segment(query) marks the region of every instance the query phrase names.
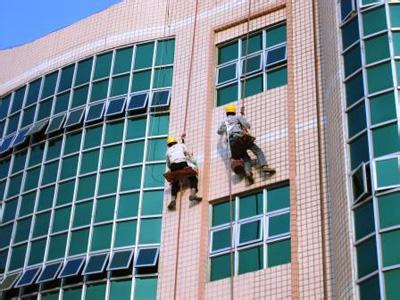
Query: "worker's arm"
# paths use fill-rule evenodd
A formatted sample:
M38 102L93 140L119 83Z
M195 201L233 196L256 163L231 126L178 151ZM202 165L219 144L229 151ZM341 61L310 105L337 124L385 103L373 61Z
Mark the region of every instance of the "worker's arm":
M188 150L186 146L187 145L182 144L183 146L183 151L186 158L190 160L191 159L193 154L189 151Z
M170 161L169 156L167 153L166 158L167 167L170 168Z
M250 123L242 116L241 115L237 116L237 117L240 123L244 128L249 129L250 129L251 125L250 127Z
M218 129L217 133L220 135L224 135L222 134L226 133L226 126L225 122L222 122L219 128Z

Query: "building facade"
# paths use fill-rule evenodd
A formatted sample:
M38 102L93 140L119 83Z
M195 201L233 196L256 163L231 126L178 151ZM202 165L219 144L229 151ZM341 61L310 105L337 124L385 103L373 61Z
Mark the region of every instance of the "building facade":
M142 1L126 0L70 26L27 44L0 53L0 299L398 299L400 282L399 116L400 40L400 2L387 0L294 1L288 0L244 1ZM224 115L224 105L232 102L243 108L257 142L277 174L267 178L254 168L255 183L250 185L231 172L225 138L216 134ZM181 189L176 211L168 211L165 204L170 200L170 186L164 179L167 135L178 136L186 132L185 144L194 153L199 169L199 191L204 200L195 206L188 202L188 189Z

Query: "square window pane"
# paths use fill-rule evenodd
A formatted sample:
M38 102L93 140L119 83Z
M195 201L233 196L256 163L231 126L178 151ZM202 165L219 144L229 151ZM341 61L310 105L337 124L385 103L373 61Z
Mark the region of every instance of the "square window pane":
M47 134L55 132L55 131L60 130L63 123L65 119L65 114L63 114L52 118L50 121L49 125L46 131Z
M16 91L15 91L13 100L10 113L13 113L21 109L22 107L23 102L25 94L26 86L24 86L22 87Z
M5 271L7 259L8 253L8 249L6 250L0 251L0 272L2 275Z
M162 40L157 42L157 46L156 57L155 65L160 65L173 64L174 58L174 51L175 41L174 39L171 39L167 40Z
M42 185L51 183L56 181L57 177L59 161L55 161L51 163L49 163L44 165L44 168L42 180Z
M366 120L366 116L365 105L363 102L357 105L347 112L348 120L348 125L349 137L351 137L365 129L367 127Z
M16 222L16 231L14 239L14 243L18 243L27 240L29 237L30 229L31 225L32 217L27 217L29 218L22 219Z
M98 169L99 153L99 149L95 149L97 150L93 150L86 152L82 153L80 174L84 174L96 171Z
M131 289L132 282L131 279L126 279L124 280L115 280L111 281L110 290L110 295L109 299L111 300L130 299Z
M104 270L106 262L108 258L109 254L107 253L97 255L93 255L89 257L84 270L83 274L87 275L88 274L100 273Z
M361 243L356 246L357 257L358 279L378 269L376 245L375 237Z
M152 66L154 48L154 44L155 43L151 42L149 43L141 44L136 46L136 52L134 65L134 69L138 69L147 68Z
M85 261L85 258L83 257L79 257L81 258L71 259L70 259L66 261L62 270L59 276L59 278L64 278L79 275L81 269Z
M151 136L164 135L168 134L169 128L169 116L168 114L165 114L161 115L151 115L150 118L149 135Z
M247 37L243 38L242 39L242 57L246 55L246 54L250 54L254 52L256 52L262 49L262 32L249 36L248 40ZM247 47L248 49L248 50L246 49Z
M101 195L116 193L117 192L118 176L119 172L117 169L116 171L112 171L106 172L100 174L100 179L98 191L98 194Z
M53 139L48 142L48 145L46 157L46 161L56 158L57 158L60 156L62 143L62 138L56 138L58 139Z
M77 200L80 200L89 198L93 197L95 193L96 175L90 175L92 176L80 177L78 181L78 185Z
M272 71L268 71L267 74L267 90L279 87L287 84L287 66L284 67L280 68L279 68Z
M121 98L115 99L109 101L105 115L108 116L117 115L123 113L124 111L125 106L126 102L126 97Z
M261 246L262 247L258 247L247 249L246 249L239 251L239 269L238 273L241 274L252 272L263 269L263 247Z
M60 81L58 87L58 92L63 91L70 88L72 84L73 75L74 73L75 66L74 64L66 67L65 67L61 70L61 74Z
M225 82L233 80L237 78L237 63L235 63L219 68L218 71L218 79L217 84L221 84Z
M7 178L9 170L10 164L10 159L7 159L0 161L0 178L2 179Z
M36 216L35 223L34 225L33 238L45 235L47 235L47 234L49 230L50 219L51 213L49 212L44 212L46 213L38 214Z
M212 226L216 226L228 223L230 222L230 205L229 201L225 201L227 202L223 202L216 204L215 203L212 207ZM233 220L235 220L236 213L235 212L235 202L233 199L232 204Z
M73 156L72 156L65 158L62 160L61 175L60 179L64 179L76 176L77 170L78 161L79 155L75 155Z
M100 55L97 55L95 63L95 67L93 79L103 78L104 77L109 76L111 67L111 63L113 54L112 52L108 52Z
M7 197L11 197L16 195L19 194L21 188L22 178L22 174L20 174L10 178L8 190Z
M75 126L82 122L83 116L85 109L83 108L84 109L80 109L70 112L66 121L65 125L63 126L67 127L65 128Z
M112 79L111 93L110 96L116 96L123 95L128 93L129 85L129 79L130 75L128 74L126 75L125 75L114 77Z
M70 256L79 254L84 253L87 251L88 242L89 234L89 229L82 229L80 230L72 231L71 236L70 244L69 253Z
M140 91L149 90L150 89L151 71L152 70L148 70L144 71L138 72L133 73L132 77L131 86L131 92L136 92Z
M69 91L62 94L57 95L56 99L55 100L55 105L54 114L59 114L57 113L63 112L68 110L70 94L70 92Z
M230 249L231 243L231 229L232 228L228 227L226 228L221 230L215 231L212 233L212 247L211 251L219 251L223 250Z
M97 226L93 227L93 233L91 245L91 251L94 251L106 249L110 248L112 229L112 224L107 224L105 225Z
M342 29L342 39L343 49L347 48L359 39L359 37L358 18L356 17L342 26L341 31Z
M101 144L102 136L102 127L100 124L100 126L88 128L86 131L85 139L83 148L86 149L98 146Z
M15 173L24 169L26 161L27 152L25 149L24 151L16 153L14 156L13 166L12 169L12 173Z
M262 66L262 57L260 53L259 55L248 57L246 61L246 59L242 59L241 64L241 75L247 75L261 70Z
M392 71L391 65L390 62L388 63L381 64L371 67L367 68L368 88L369 93L373 93L389 88L393 86Z
M32 106L32 107L25 109L24 110L22 122L20 128L22 128L33 123L34 118L36 110L36 106Z
M147 150L148 150L147 157L147 161L165 160L166 152L166 146L165 139L163 138L161 139L152 139L148 141L148 145Z
M132 167L130 168L124 168L122 171L121 191L126 191L130 190L139 189L140 188L142 167Z
M391 57L390 56L389 45L389 41L388 36L385 32L385 34L377 36L376 36L365 41L366 63L371 63Z
M60 183L62 184L59 184L56 202L56 205L60 205L68 203L71 203L73 199L74 193L75 184L75 180L71 180L71 181Z
M26 100L25 106L27 106L29 105L37 102L40 90L41 82L41 78L38 78L38 79L34 81L29 83L29 89L28 94Z
M392 32L393 42L394 46L394 50L395 56L400 56L400 32Z
M82 287L78 286L80 287L72 288L67 288L63 290L63 300L72 300L81 299L82 293Z
M82 132L80 131L78 131L67 135L66 137L64 149L64 155L70 154L79 151L81 142Z
M58 70L54 72L46 75L44 81L43 89L42 90L41 99L43 99L49 96L54 94L57 81L58 74Z
M15 247L12 247L12 251L11 258L9 265L9 270L15 270L23 267L24 265L25 257L27 248L27 244L26 243Z
M157 264L159 253L159 249L160 248L157 247L153 248L142 248L138 249L138 254L135 261L134 265L136 268L141 267L145 267L154 266Z
M46 238L44 239L36 240L31 243L30 253L29 257L29 261L28 264L31 265L32 265L44 262L44 258L46 243Z
M91 220L93 204L93 201L90 201L82 203L76 204L74 214L73 223L72 227L78 227L90 224Z
M400 192L393 193L384 195L378 197L380 227L383 228L399 225L400 223ZM372 204L370 204L371 208L371 213L373 218Z
M238 98L238 84L236 83L231 85L223 87L217 89L217 106L219 106L227 104L237 100Z
M231 275L231 260L230 253L229 253L227 254L226 254L214 257L211 258L210 267L211 268L210 273L210 281L214 281L230 277Z
M286 42L286 34L287 36L286 29L286 24L283 24L267 29L266 33L267 39L267 44L266 42L267 47L270 47L281 43Z
M164 90L166 91L157 91L152 93L151 106L152 108L161 107L166 107L169 105L170 101L170 94L171 94L169 90Z
M104 169L115 167L119 166L120 162L121 150L121 145L114 145L116 146L106 147L103 150L103 154L101 168Z
M143 193L142 211L141 214L144 215L149 215L162 214L164 196L164 192L162 191L148 191Z
M290 263L291 259L291 241L292 240L288 239L286 240L280 241L268 244L267 253L267 262L268 267L272 267L283 264Z
M267 68L271 68L270 67L286 61L286 45L281 46L277 47L267 50L266 53L266 64ZM251 65L251 60L250 62L250 67Z
M366 36L383 30L387 29L386 18L385 9L384 5L379 7L375 9L366 11L362 14L364 30L364 36Z
M71 213L71 206L70 206L55 210L53 223L52 228L52 233L67 230L69 226Z
M374 215L372 203L371 201L368 202L354 209L354 218L355 236L356 240L358 240L373 232L374 232L375 228L374 221Z
M277 210L285 208L288 208L290 205L290 191L289 186L284 186L282 187L277 188L269 190L268 189L267 200L267 212L271 212Z
M262 214L263 212L263 194L261 191L260 193L254 194L249 195L240 197L239 204L239 219L242 219Z
M8 95L1 99L0 104L0 119L1 119L5 118L8 114L9 108L11 101L11 94Z
M143 278L137 277L139 278L135 278L135 292L134 299L137 300L141 300L156 299L157 297L157 279L156 277L152 278L146 277L148 278Z
M374 153L374 157L378 157L395 152L398 152L400 148L400 140L398 132L398 126L396 122L392 124L377 128L372 130Z
M24 216L30 214L34 211L36 196L36 191L34 191L21 197L21 202L19 212L19 217Z
M139 243L142 244L147 244L160 243L161 233L161 218L154 218L150 219L142 219L141 222L139 239Z
M257 220L249 222L240 224L239 237L239 245L250 243L261 240L262 236L261 220Z
M148 93L141 93L143 94L138 94L131 96L127 108L128 111L141 111L145 109L146 108L149 96Z
M85 121L86 122L91 122L96 121L102 118L104 113L105 102L101 102L90 106L86 114Z
M139 197L139 193L132 193L128 194L124 194L120 195L117 218L120 219L124 218L135 217L138 215Z
M49 250L47 258L48 262L50 260L61 258L64 257L66 247L67 237L68 233L57 235L50 237L50 241Z
M132 164L142 162L143 160L144 145L144 141L140 141L136 142L133 142L125 144L124 155L124 165Z
M44 267L42 271L37 280L37 283L50 281L55 279L62 266L62 262L56 262L58 263L49 264ZM55 294L54 292L51 297L55 297L57 299L51 298L46 298L49 299L55 300L58 299L58 290ZM48 297L50 294L45 295ZM42 299L44 298L42 294Z
M238 42L236 41L234 42L226 45L220 46L218 48L218 64L221 64L237 59L239 55L238 52Z
M119 142L123 140L124 121L118 121L120 122L108 123L106 124L105 137L105 144L117 142Z
M42 158L43 158L45 144L43 143L40 144L30 148L31 149L28 166L33 166L38 164L42 162Z
M0 247L2 248L6 246L8 247L10 243L12 234L13 226L13 224L8 224L10 225L0 227L0 234L1 232L0 239Z
M164 162L163 164L156 164L148 165L146 166L145 177L145 184L144 182L145 187L160 187L164 186L165 181L163 175L166 171Z
M172 78L173 68L171 67L165 67L156 69L155 70L153 82L153 88L157 88L170 87L172 86Z
M269 218L268 235L269 237L277 235L289 233L290 231L290 214L288 213L272 217Z
M37 119L35 120L42 120L49 117L50 116L52 107L53 99L50 99L42 101L39 104Z
M18 199L16 198L15 198L4 203L4 207L3 214L2 223L4 223L10 221L14 219L16 215L16 211L18 203Z
M351 169L354 169L359 166L362 162L367 162L369 161L368 142L367 136L365 133L350 142L350 149L351 165Z
M116 228L115 241L114 247L120 247L133 245L135 244L136 234L137 220L132 220L134 221L117 222Z
M17 114L11 117L9 117L9 122L8 122L6 135L10 134L11 133L15 133L13 132L17 131L18 126L19 122L19 119L21 115L20 113Z
M360 68L361 68L361 53L360 46L358 43L351 48L352 49L346 50L347 51L343 54L344 64L344 72L345 77L346 77L350 75Z
M87 103L87 98L88 96L89 86L87 85L77 88L75 88L74 91L72 99L72 103L71 108L77 107L83 105Z
M118 49L116 52L114 62L114 67L113 74L116 74L126 72L130 70L131 68L132 59L133 47L127 47L129 48Z
M386 299L396 299L396 298L400 293L400 285L398 284L400 281L400 269L395 269L397 270L388 271L384 273L385 283L385 289ZM380 294L376 295L379 296L379 295Z
M386 232L381 235L382 248L383 266L386 267L399 264L400 262L400 253L397 248L393 245L399 245L400 243L400 230L396 230L394 231Z
M116 200L114 195L114 197L110 197L98 199L96 204L95 221L96 223L100 222L109 221L113 220L114 216L115 204Z
M100 81L93 83L91 93L90 102L95 101L107 98L108 89L109 81L108 79Z
M93 60L93 58L88 58L88 59L81 61L78 63L75 81L75 86L85 83L89 82L92 68Z
M127 127L126 140L131 139L140 138L145 136L146 126L146 120L145 116L140 118L131 118L127 119Z

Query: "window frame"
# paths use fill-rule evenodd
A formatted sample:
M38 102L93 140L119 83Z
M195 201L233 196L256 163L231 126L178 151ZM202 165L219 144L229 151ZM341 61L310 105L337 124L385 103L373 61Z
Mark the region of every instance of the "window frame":
M132 262L134 255L135 252L134 249L124 249L122 250L118 250L113 252L110 259L106 270L109 271L113 271L118 270L125 269L129 268L129 266ZM129 258L127 262L124 266L115 267L111 267L115 254L119 253L123 253L124 252L130 252L130 254Z
M127 104L126 110L129 112L140 111L146 109L147 105L148 105L149 99L150 97L149 92L138 92L134 94L132 94L129 96L129 100ZM134 108L130 108L133 98L141 95L146 95L146 97L144 103L141 107Z
M63 262L61 261L57 261L59 262L52 262L45 265L41 271L37 279L36 278L36 283L42 283L51 281L55 279L60 271L63 265ZM42 277L48 267L54 266L58 265L57 269L55 271L52 276L47 278L48 279L43 279Z
M235 235L237 240L236 242L236 246L237 248L241 248L243 246L251 245L259 242L263 240L264 232L265 228L264 227L264 216L262 215L258 215L256 216L252 216L252 217L240 220L237 225L237 232ZM244 242L240 243L241 227L243 225L245 225L250 223L254 223L255 222L259 222L259 236L257 239L251 240Z
M171 99L171 91L168 87L168 89L164 89L154 90L152 91L150 96L151 96L149 100L150 102L150 108L153 109L160 108L164 108L169 107ZM164 92L168 92L167 104L159 104L155 105L154 106L153 101L155 94L159 93L163 93Z
M68 128L73 127L81 123L83 119L85 112L86 107L82 107L84 108L79 108L68 112L68 115L65 121L64 128ZM70 123L70 119L72 119L73 114L77 113L76 114L80 113L79 119L73 122L71 121Z
M351 181L352 195L353 200L353 204L357 203L361 200L363 199L370 194L367 176L367 164L369 163L363 162L360 165L353 170L351 171L350 175ZM354 188L353 177L361 168L363 182L363 186L364 188L363 193L356 198L354 198Z
M61 129L66 118L66 113L61 113L61 114L54 116L49 119L49 124L47 128L45 133L48 134L54 133L55 132ZM56 128L51 128L52 123L56 121L53 121L57 119L60 118L61 120Z
M66 278L76 276L80 273L84 264L86 260L86 257L79 257L77 258L70 258L65 261L64 265L59 274L59 275L56 277L60 279L62 278ZM68 266L69 263L72 263L76 261L80 261L80 262L74 273L68 272L70 273L64 274L63 274Z
M106 253L102 252L104 253L93 253L91 256L90 254L86 260L85 265L85 266L82 271L82 274L85 275L89 275L101 273L103 272L107 264L108 258L109 260L110 253ZM97 257L100 256L104 256L104 260L102 265L100 269L97 269L93 271L88 272L87 269L90 263L91 258L93 257Z
M400 154L398 153L394 153L396 154L391 154L380 157L373 159L373 166L374 170L373 175L373 182L375 189L376 192L378 192L396 188L399 187L400 187L400 182L397 184L386 186L379 187L378 185L377 166L377 162L386 160L390 160L396 158L397 158L397 165L400 172Z
M160 251L160 247L146 247L144 248L140 248L137 250L137 254L135 258L134 265L135 268L149 267L153 267L157 265L158 260ZM138 264L138 261L140 257L140 253L143 251L150 250L152 249L157 249L157 250L154 256L153 263L149 264Z
M23 287L26 286L33 284L35 281L40 272L42 268L42 266L38 266L38 267L31 268L24 270L23 274L20 277L16 283L14 287L17 288ZM25 275L26 274L31 271L32 271L35 270L35 272L29 281L26 282L21 284L21 282Z

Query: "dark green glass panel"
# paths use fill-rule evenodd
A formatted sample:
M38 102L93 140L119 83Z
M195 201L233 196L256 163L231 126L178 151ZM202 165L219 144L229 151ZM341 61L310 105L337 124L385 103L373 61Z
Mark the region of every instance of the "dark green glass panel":
M90 79L91 72L92 68L93 58L88 58L88 59L81 61L78 63L76 76L75 81L75 86L88 82Z
M131 86L131 90L132 92L136 92L150 89L151 74L151 70L147 70L149 71L144 71L133 73L132 77Z
M19 113L11 117L9 117L9 121L7 127L6 135L7 135L16 131L18 127L19 119L21 115Z
M222 64L227 62L230 61L237 59L239 55L238 52L238 43L236 40L235 42L222 46L218 47L218 64Z
M343 49L345 49L348 47L360 38L358 24L358 17L356 17L342 26L342 39Z
M263 269L263 247L261 246L262 247L257 247L243 250L239 251L239 274L243 274L245 273L252 272Z
M56 202L56 205L60 205L68 203L71 203L73 199L75 184L75 180L71 180L71 181L61 183L59 185Z
M13 100L10 113L13 113L21 109L23 104L26 87L24 86L16 91L15 91Z
M0 273L3 274L5 272L7 259L8 253L8 249L6 250L0 251Z
M96 127L92 127L87 129L86 132L84 144L84 149L86 149L98 146L101 144L102 136L102 126L98 126Z
M117 192L118 176L119 172L117 169L116 171L112 171L106 172L100 174L100 179L98 193L100 195L115 193Z
M136 47L136 53L134 65L134 69L138 69L147 68L152 66L154 48L154 44L152 41L151 43L147 43L138 45Z
M118 222L117 225L116 229L115 242L114 247L120 247L133 245L135 244L136 234L136 230L137 222L138 221L134 220L132 221Z
M58 73L58 71L56 71L52 73L45 76L44 83L42 91L41 98L42 99L54 94L57 81Z
M64 257L65 253L67 238L67 233L63 234L57 235L50 237L49 253L48 251L48 253L47 260L51 260Z
M127 279L123 280L119 280L117 281L115 280L111 281L110 290L110 294L109 299L112 300L129 300L130 298L131 289L132 281L131 279Z
M29 87L28 95L27 96L25 106L27 106L33 103L37 102L40 90L41 82L41 78L38 79L32 82L30 82Z
M394 193L388 194L378 197L380 227L383 228L394 226L400 224L400 195L399 191Z
M354 169L362 163L360 162L368 162L369 160L368 145L368 141L366 133L364 133L351 142L350 145L351 169Z
M46 212L41 214L36 215L35 223L34 227L33 238L45 235L47 235L47 234L49 230L50 218L51 214L50 212Z
M36 191L34 191L21 197L21 202L19 212L19 217L24 216L32 213L34 209L35 205L36 193Z
M279 87L287 84L287 68L286 66L281 68L270 71L267 72L267 90Z
M392 36L393 40L394 50L395 56L400 56L400 32L392 32Z
M172 78L173 72L173 68L171 67L167 67L165 68L161 68L155 69L153 84L153 88L157 88L170 87L172 86L172 82L173 76Z
M125 146L124 155L124 159L123 164L126 165L131 164L138 163L143 161L144 143L144 141L137 141L139 142L135 142L127 143Z
M400 245L400 230L396 230L394 231L386 232L382 234L381 235L382 248L383 266L386 267L394 265L400 264L400 252L398 248L398 245Z
M236 68L237 64L235 63L236 64L231 64L222 68L221 67L218 71L218 84L221 83L228 81L229 81L236 78Z
M277 26L270 29L267 29L266 35L267 37L267 47L270 47L281 43L286 42L286 34L287 36L286 29L286 24L282 24L282 25Z
M10 159L6 159L2 161L0 161L0 178L2 179L7 178L10 166Z
M89 229L81 229L83 230L72 231L69 251L69 255L75 255L79 254L84 253L87 251L88 242L89 234Z
M22 174L20 174L10 178L8 190L7 197L11 197L16 195L19 194L21 188L22 178Z
M103 150L103 154L101 168L104 169L115 167L119 166L120 162L121 150L121 145L114 145L116 146L106 147Z
M52 233L67 230L69 226L71 213L71 206L70 206L55 210L52 228Z
M231 84L233 85L226 86L222 88L217 89L217 106L219 106L224 105L237 100L238 98L238 85L236 84Z
M212 244L212 251L222 250L223 249L230 248L231 234L231 228L229 227L227 228L222 230L216 231L214 231L212 237L213 237Z
M133 217L135 217L138 215L139 197L139 193L132 193L130 194L124 194L120 195L119 203L118 208L118 213L117 215L118 219Z
M57 290L56 292L46 293L42 293L41 295L41 299L44 300L58 300L59 298L59 293Z
M358 133L366 128L366 117L365 106L364 101L351 109L347 114L348 114L348 124L349 136L351 137Z
M27 151L25 150L23 151L18 153L14 155L13 165L12 170L12 174L22 170L24 169L26 161Z
M210 281L214 281L229 277L231 276L231 260L229 252L228 254L223 255L211 258L210 266L211 270L210 273Z
M158 41L157 46L156 57L155 64L156 66L160 65L173 64L174 58L174 52L175 40L173 39L169 39L171 40L166 40Z
M58 138L49 141L48 146L46 157L46 161L56 158L58 158L60 155L62 143L62 138Z
M269 234L267 235L271 236L288 233L290 232L290 214L289 213L271 217L269 219L269 225L268 230L269 228Z
M123 95L128 93L129 83L129 74L120 76L116 77L113 77L112 82L111 93L110 97L114 96Z
M259 51L262 49L262 33L258 33L258 34L251 35L247 42L247 36L246 38L242 38L242 57L246 55L246 53L249 54ZM248 50L245 49L247 48L246 46L248 45Z
M10 262L9 266L9 270L13 270L21 268L24 266L25 257L27 248L27 243L20 245L12 248L12 253Z
M108 197L106 198L99 199L98 198L96 206L95 219L96 224L98 222L110 221L114 218L115 202L116 202L115 197Z
M389 45L389 41L388 36L385 32L385 34L374 37L367 40L365 42L366 61L367 63L371 63L391 57L390 56Z
M4 181L0 183L0 199L4 199L5 198L4 195L6 185L6 181Z
M87 103L87 99L88 95L89 87L88 85L84 85L84 86L77 88L74 89L74 91L72 99L72 104L71 106L72 108L77 107L83 105ZM92 91L92 100L93 98L93 89Z
M36 106L33 106L29 108L24 110L22 122L20 126L20 128L22 128L28 125L33 124L34 116L35 116Z
M396 113L395 100L393 92L389 93L370 98L371 123L374 125L383 122L397 118L396 117Z
M6 226L0 227L0 248L2 248L6 246L9 246L10 244L12 234L13 226L14 224L12 223Z
M16 215L16 211L18 203L18 199L17 198L8 201L4 203L4 209L2 221L4 223L14 219Z
M102 283L100 284L88 285L86 292L85 299L86 300L94 300L105 299L106 295L105 296L106 290L106 283Z
M379 281L378 276L374 276L359 284L360 298L360 299L365 300L373 300L380 299L380 294Z
M81 165L80 174L85 174L87 173L96 171L98 167L99 155L99 150L97 149L95 150L89 151L82 154Z
M119 49L116 51L114 63L114 67L113 74L117 74L129 71L131 69L132 57L133 49L134 48L130 47L129 48Z
M107 225L95 226L93 229L93 234L91 246L91 251L101 250L110 248L112 229L112 224L105 224Z
M399 151L400 147L400 139L398 133L398 127L397 122L393 124L377 128L372 131L374 151L374 157L378 157Z
M141 214L143 215L147 215L162 214L163 203L164 193L163 191L147 191L149 192L144 192L143 197L142 207L142 211Z
M280 241L268 244L267 254L267 263L268 267L272 267L283 264L290 263L291 259L291 241L292 240L288 239L286 240Z
M263 77L261 74L260 76L256 76L251 78L245 79L245 81L242 81L242 89L243 97L249 97L256 94L261 93L263 90Z
M267 212L271 212L277 210L289 207L290 205L290 191L289 186L285 186L277 188L269 190L268 189L267 200Z
M160 243L161 233L161 218L143 219L142 217L140 227L139 244L147 244Z
M358 279L378 269L376 245L375 237L373 237L356 246L358 274Z
M56 114L62 112L67 111L69 103L70 93L70 91L66 92L57 96L55 101L55 105L54 114Z
M365 36L381 31L386 30L387 28L385 9L384 5L377 8L366 12L362 14L364 30L364 36Z
M88 201L88 202L77 204L75 207L73 222L73 227L78 227L90 224L91 220L92 211L93 205L93 201Z
M75 288L70 288L64 289L63 294L63 300L77 300L81 299L82 291L82 287L77 287Z
M74 73L75 65L71 65L66 67L61 70L61 74L60 81L58 87L58 92L63 91L70 88L72 84L73 75Z
M239 219L242 219L258 215L263 213L263 192L255 194L240 197L239 206Z
M376 162L377 183L378 187L385 187L400 184L400 172L398 164L398 159L396 158L390 158L392 159L381 160Z
M132 118L134 119L129 119L128 118L126 139L133 139L143 137L145 136L146 124L146 118Z
M30 253L29 258L28 264L31 265L32 265L43 262L45 252L46 242L46 238L38 240L36 240L31 243Z
M152 139L148 141L148 145L147 150L148 150L147 161L164 160L165 160L166 150L166 145L164 137L163 139Z
M374 215L373 206L371 201L368 202L354 209L354 216L355 236L356 240L358 240L373 232L374 232L375 228L374 221Z
M103 78L104 77L109 76L111 67L111 62L113 53L112 52L108 52L97 56L95 66L94 75L93 79Z
M75 155L63 159L62 163L61 174L60 180L76 176L77 170L78 161L79 155Z
M400 26L400 5L398 4L391 4L390 7L390 12L391 26L394 27L399 28Z
M212 206L212 226L215 226L225 224L230 222L230 207L229 202L222 202ZM233 214L232 219L235 220L235 201L232 201L232 212Z
M388 271L384 273L385 283L385 291L386 299L389 300L393 300L397 299L400 294L400 284L399 286L400 278L400 269L397 269L392 271Z
M242 224L241 223L240 230L240 234L239 243L241 244L251 242L260 239L261 229L261 221L259 220L257 221L250 222Z
M151 115L150 118L149 135L151 136L164 135L168 134L169 128L169 115L167 114L164 114L160 115Z
M369 93L372 93L387 89L393 86L392 71L391 66L389 61L388 63L386 63L367 68L368 88Z
M364 89L363 82L362 73L360 72L347 81L345 85L346 93L347 106L349 107L364 96Z
M10 95L7 95L2 98L1 97L0 106L0 119L1 119L5 118L8 114L9 108L11 102L11 98L12 94L8 94Z
M345 77L346 77L353 73L360 68L361 68L361 55L360 46L361 45L357 44L343 54L344 64Z
M100 81L93 83L91 93L90 101L94 101L103 99L107 98L108 89L109 81L108 79Z
M54 186L51 186L40 190L38 208L37 206L37 211L43 210L48 208L52 207L54 195L54 190L55 190Z
M94 196L95 191L96 175L93 175L89 176L83 177L79 179L78 184L77 200L79 200L89 198Z
M49 163L44 165L44 168L42 180L42 185L51 183L56 181L58 169L59 161L55 161L51 163Z
M126 168L122 170L122 174L121 191L124 191L138 189L140 188L141 178L142 167L133 167L129 168Z
M135 278L135 290L134 299L137 300L156 300L157 298L157 279L156 277L152 278L146 277L148 278Z
M164 186L165 180L163 176L165 172L165 164L163 163L161 164L156 164L148 165L146 166L145 177L145 184L144 182L145 187L160 187Z
M14 239L14 243L18 243L27 240L29 237L30 230L32 219L32 217L27 217L29 218L22 219L16 222L17 227Z
M50 100L46 100L39 103L39 109L37 117L37 121L40 120L42 120L50 116L52 107L53 99L48 99Z
M105 137L105 144L117 142L119 142L123 140L124 121L118 121L120 122L108 123L106 124Z
M79 151L81 142L82 133L83 132L79 131L67 135L66 137L64 149L64 155L70 154Z

